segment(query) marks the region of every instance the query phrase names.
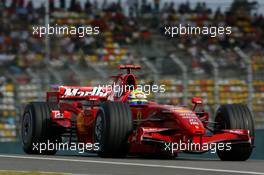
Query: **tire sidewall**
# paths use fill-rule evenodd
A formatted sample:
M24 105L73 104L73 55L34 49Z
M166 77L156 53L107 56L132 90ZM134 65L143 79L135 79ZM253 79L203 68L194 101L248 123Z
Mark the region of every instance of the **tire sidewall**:
M99 143L99 148L98 153L101 153L104 148L106 136L106 121L105 112L102 107L100 107L96 115L94 126L94 143ZM99 114L102 118L102 126L101 139L102 140L98 141L95 131L96 131L96 122L98 118Z

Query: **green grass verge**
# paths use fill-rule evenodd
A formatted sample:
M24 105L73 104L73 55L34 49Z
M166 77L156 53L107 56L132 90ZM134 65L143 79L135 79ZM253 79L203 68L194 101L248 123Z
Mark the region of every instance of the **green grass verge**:
M34 172L18 171L10 171L0 170L0 175L64 175L63 173L47 172L35 172L34 170Z

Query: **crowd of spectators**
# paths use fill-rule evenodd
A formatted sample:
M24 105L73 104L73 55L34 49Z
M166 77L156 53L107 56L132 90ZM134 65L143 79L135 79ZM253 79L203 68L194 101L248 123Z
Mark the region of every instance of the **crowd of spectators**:
M193 8L188 1L177 5L172 1L162 3L158 0L149 1L145 0L130 0L125 3L125 8L123 2L119 1L114 2L86 0L84 4L77 0L71 0L68 7L65 0L61 0L56 4L54 0L50 0L50 21L51 25L71 25L78 26L85 25L100 26L100 36L89 36L82 38L75 36L50 36L51 51L50 58L53 65L64 65L64 62L83 60L97 62L105 61L111 63L118 62L131 63L135 58L134 54L125 47L136 45L143 43L151 44L157 42L151 37L154 35L161 35L165 42L172 42L175 47L175 52L179 49L183 50L190 55L192 68L207 68L202 64L206 61L200 51L206 50L213 55L220 66L230 68L245 68L245 64L241 63L241 58L232 50L236 47L240 47L252 58L254 70L262 69L263 60L263 49L264 45L263 40L264 18L262 14L253 13L253 8L254 4L249 3L245 0L241 1L234 1L229 10L225 12L219 8L215 11L211 10L205 3L198 2ZM0 17L1 24L0 33L0 58L1 65L6 66L6 62L10 63L8 67L12 73L19 74L29 67L42 66L45 59L45 37L42 38L32 35L32 27L36 25L45 25L45 0L41 5L37 7L32 0L14 0L6 2L6 0L0 0L0 6L1 10ZM165 38L163 29L166 26L177 26L180 24L188 24L192 26L232 26L232 31L231 35L217 35L215 38L208 35L180 35L172 39ZM128 13L124 10L128 7Z
M65 25L86 25L99 26L102 35L80 38L76 36L66 37L57 36L51 38L51 60L69 60L73 59L74 55L80 55L79 57L86 55L96 56L97 61L111 60L113 55L105 56L105 50L113 49L111 52L120 52L120 48L130 45L137 44L144 42L150 44L154 42L151 36L156 34L160 34L164 36L163 30L158 30L166 26L176 26L180 24L188 24L192 26L232 26L232 35L220 35L213 37L206 35L183 35L173 39L179 49L182 49L191 55L193 68L198 67L202 64L204 60L201 54L201 50L206 50L216 56L220 65L229 67L236 66L240 60L238 56L234 54L232 49L237 46L248 52L255 59L257 54L263 56L263 37L264 19L262 14L254 14L250 5L246 0L244 4L240 5L234 2L229 11L223 12L219 7L216 11L212 11L205 3L198 2L193 8L187 1L176 6L173 1L162 3L158 0L149 1L145 0L140 1L136 0L127 1L128 9L128 13L126 13L120 1L114 2L100 1L92 1L88 0L83 4L76 0L71 0L68 7L65 0L60 0L59 6L55 4L54 0L50 0L50 5L51 23ZM40 7L35 7L34 1L17 0L13 0L8 4L5 0L1 0L0 5L1 10L0 19L2 25L0 29L0 55L15 55L15 61L19 68L25 68L28 66L38 66L42 64L45 56L45 41L44 37L40 38L32 35L32 26L37 25L44 25L45 7L44 2ZM116 60L122 60L128 63L130 52L126 50L127 54L119 55ZM18 69L11 69L20 73ZM165 36L163 41L168 42ZM238 65L243 68L243 64Z

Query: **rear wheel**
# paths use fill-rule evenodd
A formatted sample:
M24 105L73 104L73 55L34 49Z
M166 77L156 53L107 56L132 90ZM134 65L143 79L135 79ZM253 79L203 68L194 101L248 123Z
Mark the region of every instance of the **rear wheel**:
M123 157L127 155L129 147L128 142L128 137L132 130L133 123L132 116L130 109L128 104L120 102L105 102L100 108L97 113L94 129L94 141L99 144L98 155L102 157Z
M21 126L21 138L24 152L28 154L45 154L52 155L56 154L56 150L54 145L48 149L48 142L52 144L53 144L60 139L59 138L54 132L53 134L52 128L50 125L51 121L50 112L53 109L58 108L54 105L49 105L48 103L44 102L32 102L26 106L24 113L22 117ZM40 144L42 144L42 149L44 149L40 151Z
M216 124L215 126L215 130L228 129L246 129L250 131L250 135L252 139L252 143L242 143L232 144L231 146L231 150L227 151L228 150L217 150L218 155L221 160L232 161L242 161L247 160L250 156L252 152L254 139L255 132L253 115L252 114L249 109L246 105L236 104L230 104L226 105L221 105L217 111L215 120Z

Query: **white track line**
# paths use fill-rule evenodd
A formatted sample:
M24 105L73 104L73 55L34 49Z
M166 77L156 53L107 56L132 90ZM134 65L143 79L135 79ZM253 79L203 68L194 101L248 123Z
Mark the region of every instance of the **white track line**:
M25 156L7 155L1 155L0 153L0 157L7 158L29 159L38 160L44 160L59 161L72 162L91 163L103 164L118 165L137 166L146 167L163 168L182 169L189 170L208 171L215 172L232 173L245 174L264 175L264 172L245 171L234 170L220 169L203 168L197 167L179 166L167 165L149 164L131 163L127 162L103 161L90 160L74 159L57 158L45 157L41 157Z

